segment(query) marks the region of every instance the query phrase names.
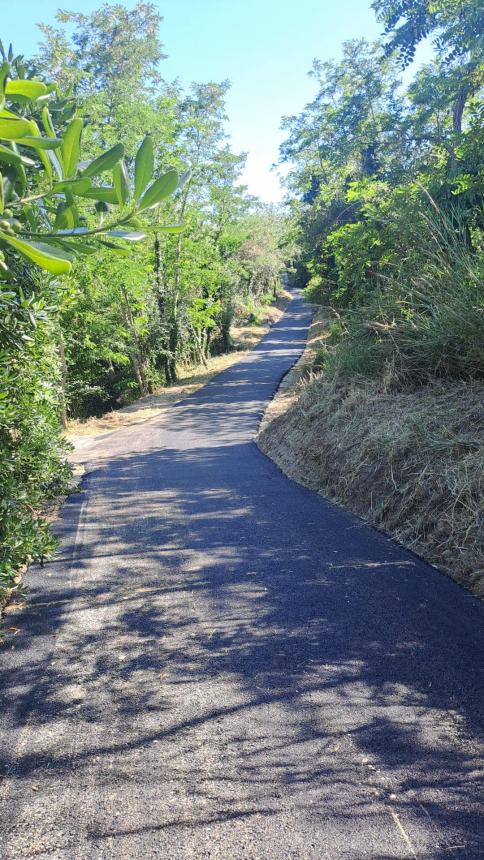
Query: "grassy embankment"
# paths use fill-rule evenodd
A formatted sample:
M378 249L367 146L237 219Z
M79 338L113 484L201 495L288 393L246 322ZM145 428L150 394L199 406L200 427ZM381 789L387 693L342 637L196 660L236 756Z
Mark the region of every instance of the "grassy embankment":
M434 266L430 258L424 286L421 279L384 294L379 303L342 318L328 308L317 312L303 358L287 377L267 411L260 430L258 445L292 478L339 503L443 570L478 595L484 598L484 319L479 255L465 252L459 260L438 248Z

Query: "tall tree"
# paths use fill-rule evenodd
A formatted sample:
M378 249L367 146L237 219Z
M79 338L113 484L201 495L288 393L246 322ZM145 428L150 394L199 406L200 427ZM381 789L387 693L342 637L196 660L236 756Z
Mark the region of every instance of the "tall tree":
M413 60L418 44L427 37L432 38L440 61L440 74L445 74L448 79L447 89L453 100L452 111L453 131L461 134L463 115L467 101L481 88L484 81L484 13L480 0L414 0L410 3L400 0L374 0L373 5L378 20L384 24L386 40L385 47L387 54L395 53L404 68Z

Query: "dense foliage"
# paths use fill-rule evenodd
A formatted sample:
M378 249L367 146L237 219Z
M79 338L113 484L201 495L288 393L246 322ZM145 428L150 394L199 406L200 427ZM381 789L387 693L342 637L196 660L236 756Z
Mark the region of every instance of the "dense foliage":
M11 584L20 566L30 558L41 559L51 551L54 543L39 509L47 498L57 496L65 489L69 471L64 462L64 446L60 433L60 418L66 414L67 398L61 309L71 295L57 280L71 272L74 260L96 254L98 246L107 248L109 254L127 253L123 243L145 238L138 228L143 213L156 207L180 185L179 175L173 169L153 180L153 163L150 138L145 138L138 151L131 184L122 144L105 149L95 159L81 162L82 119L77 115L75 101L61 96L56 84L45 84L10 50L7 58L2 47L0 129L0 263L2 280L0 290L0 487L0 583ZM108 213L107 198L116 214ZM176 230L180 227L163 227L159 229Z
M0 264L2 277L0 289L0 590L11 587L21 565L32 559L43 560L55 546L42 514L45 501L66 492L68 478L62 429L70 416L88 416L152 390L155 385L175 380L179 362L206 362L211 352L230 348L230 324L238 311L274 289L283 260L281 218L248 196L239 179L245 158L230 151L224 129L227 82L194 85L189 93L162 80L159 63L164 57L158 35L161 20L153 5L140 2L130 11L120 5L106 4L90 16L60 11L57 28L42 26L43 41L38 55L29 62L9 51L0 69Z
M333 327L333 346L319 360L341 375L383 375L390 384L420 383L433 376L473 379L484 374L483 235L482 85L484 80L482 22L474 0L421 0L415 3L375 0L374 8L385 29L382 45L359 40L345 44L340 62L315 62L312 71L317 87L316 97L299 116L286 118L287 137L280 155L290 166L288 185L300 248L298 278L312 298L337 310L337 320ZM400 83L401 70L412 61L418 43L426 37L433 40L434 59L418 71L406 90Z

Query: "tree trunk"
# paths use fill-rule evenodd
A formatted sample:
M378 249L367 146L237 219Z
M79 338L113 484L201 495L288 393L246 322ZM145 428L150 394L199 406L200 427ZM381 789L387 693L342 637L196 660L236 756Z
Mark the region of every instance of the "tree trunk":
M178 350L179 332L176 311L170 327L169 348L169 352L167 359L168 381L172 383L176 382L178 378L177 373L176 359Z
M454 135L462 135L462 123L463 115L467 99L470 94L470 88L468 84L464 84L458 94L453 106L452 119ZM457 172L457 161L455 153L455 142L454 142L451 149L451 153L448 164L448 172L451 177Z
M119 286L124 299L125 311L125 322L133 338L134 348L129 355L132 363L135 376L141 395L143 396L148 393L148 387L146 379L141 346L129 302L129 297L123 284Z
M154 253L155 261L154 266L155 282L156 296L160 321L161 325L163 323L165 308L165 292L163 280L163 266L161 252L161 246L159 234L155 234L154 249Z
M466 102L470 92L469 84L465 84L459 92L453 107L453 131L458 134L462 134L462 120Z
M61 372L61 396L60 400L61 412L61 419L63 428L67 430L67 392L68 370L65 355L65 345L63 335L61 330L59 342L59 352Z

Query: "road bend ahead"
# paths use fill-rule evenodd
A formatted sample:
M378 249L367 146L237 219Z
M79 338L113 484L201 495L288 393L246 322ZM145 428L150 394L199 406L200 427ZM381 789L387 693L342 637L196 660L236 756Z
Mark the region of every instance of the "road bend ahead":
M311 313L296 295L286 313L249 356L157 419L107 435L86 451L87 471L83 492L66 503L60 522L63 553L43 570L31 571L29 607L8 623L20 629L0 652L3 674L1 697L2 769L1 806L2 860L55 858L271 860L392 860L396 858L484 858L483 832L479 828L479 736L483 606L454 583L356 519L288 480L252 441L265 404L303 347Z

